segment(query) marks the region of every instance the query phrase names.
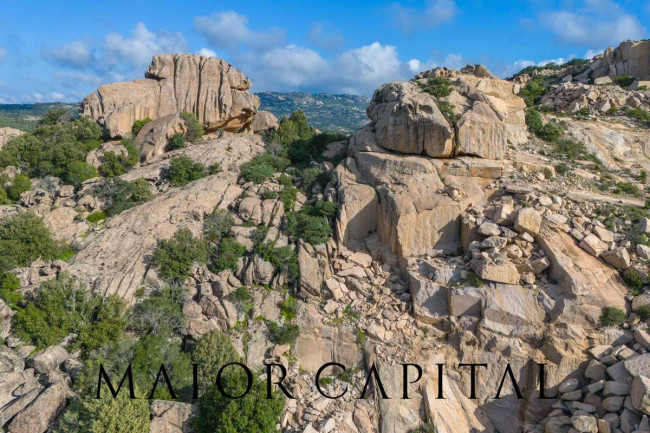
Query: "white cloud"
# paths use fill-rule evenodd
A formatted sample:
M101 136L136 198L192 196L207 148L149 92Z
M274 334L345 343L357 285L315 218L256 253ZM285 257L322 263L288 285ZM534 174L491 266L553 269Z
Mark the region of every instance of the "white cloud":
M216 52L207 48L200 48L202 49L198 50L196 54L207 57L218 57Z
M8 53L6 49L2 47L0 47L0 61L4 60L7 57Z
M124 65L138 71L144 70L149 64L153 55L161 53L168 53L187 52L188 48L187 42L181 33L164 31L156 32L149 31L144 23L139 22L132 31L132 37L128 38L116 33L111 33L105 36L103 61L110 65Z
M597 55L601 54L606 50L602 49L590 49L586 51L583 57L585 59L591 59Z
M342 32L339 30L330 30L327 25L322 23L318 23L313 25L307 37L309 41L317 47L328 51L332 51L343 48L344 43L344 38Z
M231 10L232 11L217 12L213 13L209 16L198 16L194 18L194 27L208 42L212 47L234 50L243 46L257 50L265 50L282 45L286 38L284 30L276 28L272 28L267 31L255 32L248 27L248 17Z
M93 49L90 48L87 43L81 40L76 40L64 45L48 50L42 49L41 56L46 60L57 65L81 69L91 66L96 61Z
M636 16L628 13L618 4L611 0L583 0L582 7L574 11L562 10L547 12L540 15L540 23L549 29L563 43L587 46L596 44L600 45L615 44L626 39L641 39L645 33L645 29Z
M429 28L434 27L443 23L453 21L457 12L457 7L454 0L427 0L425 9L408 8L398 4L392 4L390 8L394 25L404 32L409 33L414 30L422 28Z
M60 101L66 99L66 95L60 92L55 91L53 92L52 92L50 96L51 100L56 101Z

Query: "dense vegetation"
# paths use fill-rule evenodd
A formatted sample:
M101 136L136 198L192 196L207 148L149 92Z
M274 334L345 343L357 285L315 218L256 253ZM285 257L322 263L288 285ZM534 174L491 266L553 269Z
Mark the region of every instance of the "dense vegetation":
M164 175L167 180L174 186L178 187L183 186L191 182L205 177L206 173L205 167L202 164L193 162L190 158L185 155L183 155L171 159L170 166L166 171Z
M39 120L50 110L58 108L63 108L70 113L69 116L76 116L76 106L59 103L43 103L41 104L0 104L0 127L9 127L18 129L25 132L32 132L37 129Z
M186 228L182 228L177 230L173 237L170 239L160 241L159 245L153 255L151 262L152 266L158 269L159 274L168 281L174 283L183 283L190 275L193 263L207 263L209 255L209 246L207 242L200 239L195 238L190 230Z
M67 183L77 186L87 179L98 176L97 170L85 162L86 155L101 144L102 130L97 124L88 118L82 117L72 120L68 118L67 111L61 108L52 111L42 118L36 130L32 133L25 134L11 140L0 152L0 167L14 166L32 178L36 177L55 176L60 178Z
M113 178L104 180L94 188L94 193L104 204L104 209L107 216L111 216L116 215L126 210L150 200L153 196L149 183L144 179L139 179L130 182L117 178Z

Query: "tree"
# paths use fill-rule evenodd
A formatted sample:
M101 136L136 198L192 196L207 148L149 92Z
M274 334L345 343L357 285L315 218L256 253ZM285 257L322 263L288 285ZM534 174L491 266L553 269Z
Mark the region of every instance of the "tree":
M12 183L7 189L7 195L12 201L17 201L22 193L31 189L31 181L29 177L22 174L18 174L15 178Z
M246 250L245 246L237 242L234 238L228 237L222 239L218 247L217 256L211 263L210 270L216 273L226 269L237 270L239 259L245 254Z
M130 182L117 178L111 178L103 181L93 190L94 194L104 202L105 210L108 217L116 215L126 210L150 200L153 196L149 182L142 178Z
M182 283L190 274L193 262L207 263L209 255L209 247L206 241L195 238L190 230L186 228L179 228L172 238L160 241L158 247L153 255L151 263L158 271L161 276L168 281L174 283Z
M293 212L288 215L288 220L287 231L289 235L295 239L303 239L304 241L315 245L325 243L331 234L331 228L326 217L318 215L311 215L307 209L302 209L297 212Z
M199 379L200 383L209 384L215 384L218 371L224 365L234 362L242 362L242 359L234 347L228 335L219 330L215 329L203 335L199 340L192 352L192 362L199 365Z
M199 139L204 135L204 131L203 127L194 113L184 111L179 115L185 121L187 126L187 130L185 134L185 139L190 142L195 142Z
M141 301L134 306L131 315L131 327L140 333L154 335L165 334L180 334L185 322L185 317L182 310L187 296L185 289L179 286L166 286L156 291L149 297Z
M185 185L191 182L205 177L205 168L202 164L193 162L189 157L182 155L183 156L176 157L171 160L169 169L166 172L165 176L172 185L178 187Z
M213 243L218 244L223 237L229 234L234 222L233 216L227 211L223 209L215 209L214 211L205 217L203 224L203 235L206 240Z

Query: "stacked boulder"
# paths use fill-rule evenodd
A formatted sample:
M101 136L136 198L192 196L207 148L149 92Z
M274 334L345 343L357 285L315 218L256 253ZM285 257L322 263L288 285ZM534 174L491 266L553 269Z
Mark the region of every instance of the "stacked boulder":
M104 127L110 137L123 137L129 135L135 121L149 118L153 120L185 111L195 114L206 130L222 129L236 132L249 129L260 103L258 97L247 91L251 86L251 82L244 74L221 59L187 54L162 54L154 56L151 64L146 72L144 80L107 84L100 87L96 93L92 93L83 100L81 106L82 114L87 115Z
M568 82L559 84L541 99L541 106L552 107L557 111L562 111L572 113L577 113L585 109L606 113L613 109L617 109L622 107L639 108L650 111L650 90L626 90L617 85L613 85L607 77L610 83L597 84L593 85Z

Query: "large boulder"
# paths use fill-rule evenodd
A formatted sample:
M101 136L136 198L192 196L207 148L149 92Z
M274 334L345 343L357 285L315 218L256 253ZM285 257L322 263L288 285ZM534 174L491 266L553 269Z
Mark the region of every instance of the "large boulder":
M154 120L148 123L141 129L136 138L135 142L139 149L141 162L146 162L164 153L172 136L177 133L184 133L188 130L186 123L177 112Z
M53 423L59 414L65 407L68 396L72 395L72 392L65 381L61 380L52 385L40 394L30 405L12 419L8 426L8 433L44 433Z
M4 127L0 128L0 149L13 138L18 136L24 134L24 132L20 130L13 128L7 127Z
M154 56L151 64L145 73L145 79L104 85L84 99L81 105L82 113L99 122L106 130L111 137L121 137L129 135L134 122L146 118L154 119L185 111L194 113L207 130L223 129L229 131L241 131L249 128L259 105L258 97L246 91L251 87L251 82L244 74L221 59L187 54L162 54Z
M634 77L640 80L650 80L650 40L633 41L629 40L623 42L615 49L608 47L604 53L594 58L589 68L583 75L588 76L590 73L593 78L597 78L606 76L613 77L624 74Z
M453 155L454 129L437 107L435 99L423 90L414 82L396 82L382 85L375 92L367 110L368 117L375 123L375 133L377 144L386 149L412 154L424 154L434 157L448 157Z

